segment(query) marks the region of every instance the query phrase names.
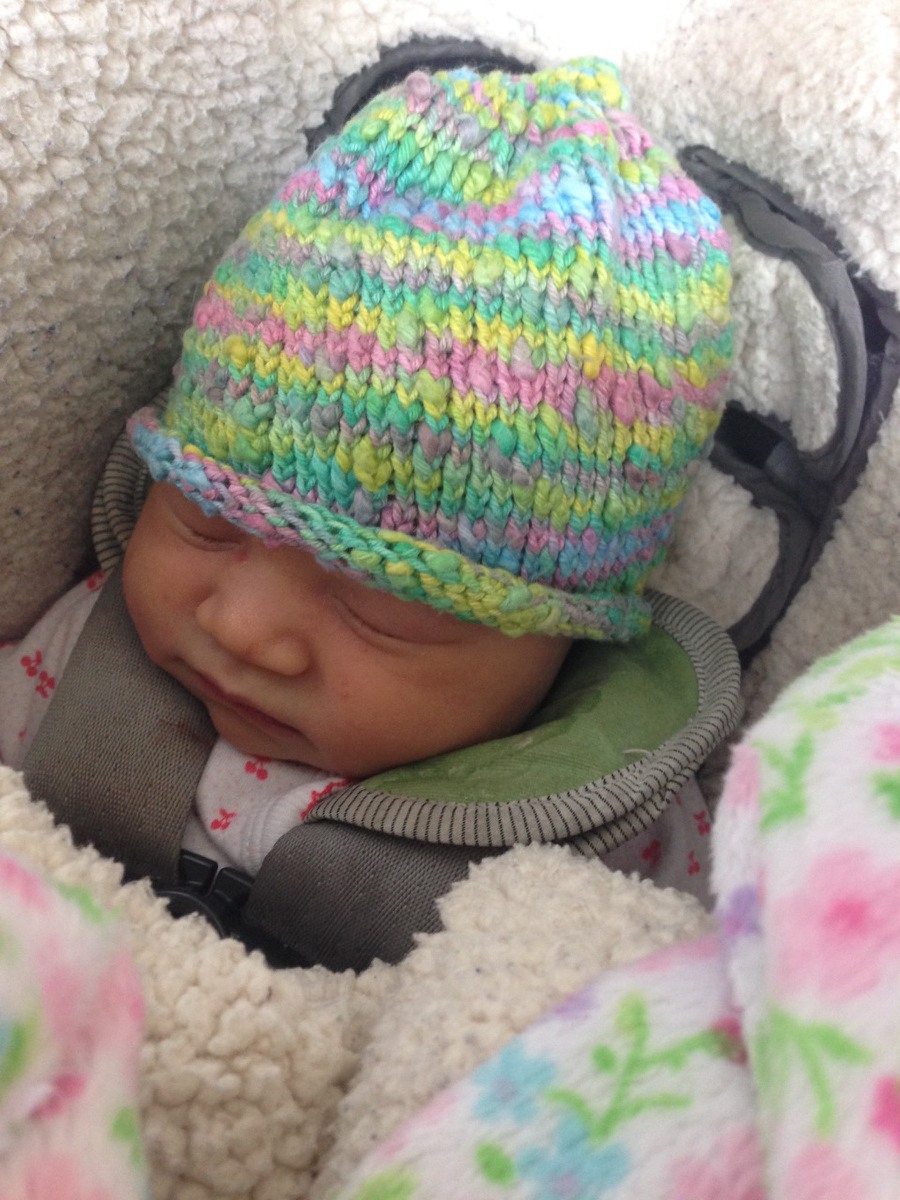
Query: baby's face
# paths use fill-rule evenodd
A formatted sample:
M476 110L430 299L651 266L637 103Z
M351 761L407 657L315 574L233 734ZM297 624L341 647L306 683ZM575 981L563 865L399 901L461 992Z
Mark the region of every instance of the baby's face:
M220 518L209 518L171 484L152 487L125 555L123 583L129 611L148 656L204 703L219 734L247 755L294 761L353 778L507 734L520 726L544 696L565 657L569 642L532 634L516 638L372 588L341 572L324 568L310 552L294 547L267 548L261 540Z

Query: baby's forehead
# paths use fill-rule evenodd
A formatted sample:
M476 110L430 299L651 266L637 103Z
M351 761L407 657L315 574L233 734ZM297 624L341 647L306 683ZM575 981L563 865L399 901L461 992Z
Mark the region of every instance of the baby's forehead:
M221 546L232 544L266 554L265 570L280 569L296 581L297 588L310 589L348 607L348 614L380 626L389 637L391 630L412 640L439 643L479 640L493 634L511 641L499 632L463 619L421 600L400 596L379 586L362 570L318 556L311 547L268 541L230 521L215 511L204 511L204 506L185 494L173 483L153 483L141 514L144 523L157 522L165 513ZM252 572L263 561L257 552L242 559L242 570Z

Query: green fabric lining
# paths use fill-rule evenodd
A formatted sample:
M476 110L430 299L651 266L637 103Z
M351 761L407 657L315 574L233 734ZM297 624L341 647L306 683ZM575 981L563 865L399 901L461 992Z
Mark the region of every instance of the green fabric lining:
M681 730L697 712L698 696L696 677L688 655L674 638L654 625L646 636L627 645L576 642L547 700L524 729L514 735L439 756L379 774L365 781L370 790L443 802L511 802L576 789L635 761Z

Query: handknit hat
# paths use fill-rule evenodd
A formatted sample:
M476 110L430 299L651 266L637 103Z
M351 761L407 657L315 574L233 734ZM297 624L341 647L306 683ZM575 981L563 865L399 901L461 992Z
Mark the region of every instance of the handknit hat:
M418 72L372 101L320 147L245 230L217 268L194 312L176 377L162 409L144 408L129 423L132 442L156 479L172 481L204 508L273 543L302 546L379 587L511 634L534 632L626 640L647 628L650 610L640 591L663 551L694 460L706 449L719 417L731 347L728 243L716 207L629 114L614 67L594 59L530 75Z

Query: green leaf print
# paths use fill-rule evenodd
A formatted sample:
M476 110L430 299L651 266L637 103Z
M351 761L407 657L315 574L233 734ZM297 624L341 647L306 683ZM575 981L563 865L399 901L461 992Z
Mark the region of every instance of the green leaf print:
M353 1195L352 1200L411 1200L416 1188L416 1180L405 1167L382 1172L364 1181L361 1186Z
M682 1071L692 1056L700 1052L715 1057L733 1057L733 1047L717 1029L708 1029L657 1049L650 1048L650 1022L645 1000L638 992L622 998L613 1027L629 1044L620 1055L604 1044L594 1047L591 1054L593 1065L598 1072L616 1077L608 1104L601 1110L595 1110L583 1096L571 1089L551 1088L545 1094L547 1099L562 1104L583 1123L593 1143L608 1141L619 1126L648 1110L670 1110L687 1108L693 1103L692 1096L663 1090L641 1095L636 1093L638 1085L647 1074L664 1067L675 1072Z
M850 701L865 693L863 688L833 690L824 695L809 696L801 696L792 701L790 707L796 717L809 733L827 733L837 726L842 716L842 710Z
M610 1047L601 1045L594 1048L592 1052L592 1061L596 1070L603 1073L611 1073L615 1071L617 1063L617 1057Z
M0 1097L22 1075L27 1068L37 1040L40 1023L39 1013L35 1012L22 1020L0 1024Z
M889 622L855 638L830 654L819 659L806 670L806 679L819 678L833 672L838 675L850 664L852 678L873 678L881 674L886 662L896 667L900 665L900 618L894 617Z
M753 1041L753 1055L760 1093L764 1103L777 1113L781 1110L789 1078L797 1068L804 1075L813 1099L813 1127L817 1137L826 1138L832 1136L836 1127L836 1100L828 1069L829 1064L863 1065L871 1060L872 1053L833 1025L802 1021L783 1010L773 1009L759 1027Z
M111 913L101 905L87 889L81 886L55 882L54 887L59 894L77 906L85 920L92 924L102 924L110 922L113 918Z
M786 751L767 745L757 746L767 765L781 778L777 784L763 788L760 797L761 815L760 824L762 829L766 830L785 822L801 818L806 812L805 789L805 776L813 759L814 741L812 734L808 730Z
M501 1147L493 1143L481 1143L476 1150L476 1162L482 1174L488 1182L501 1187L511 1187L516 1179L516 1168L514 1162Z
M849 645L854 651L853 657L841 667L837 677L838 682L845 686L849 684L861 685L863 690L867 690L870 683L876 679L883 677L886 670L897 670L900 666L900 647L897 627L893 626L892 636L880 639L872 645L855 642ZM864 651L876 651L870 654L860 653Z
M615 1023L615 1028L619 1033L635 1042L645 1044L649 1034L649 1022L647 1012L646 1003L640 994L634 993L624 997L616 1014Z
M867 693L873 681L882 677L887 670L900 670L900 622L895 618L892 622L852 641L808 668L804 677L805 685L790 690L772 706L771 713L785 711L793 714L808 731L820 733L833 729L841 719L841 709ZM824 681L827 691L821 692L819 681Z
M885 800L888 813L894 820L900 820L900 772L896 771L875 772L872 778L875 791L878 796Z
M114 1141L125 1143L129 1147L131 1163L136 1167L140 1167L143 1162L143 1149L138 1115L135 1109L130 1107L123 1107L115 1113L110 1128L111 1135Z

